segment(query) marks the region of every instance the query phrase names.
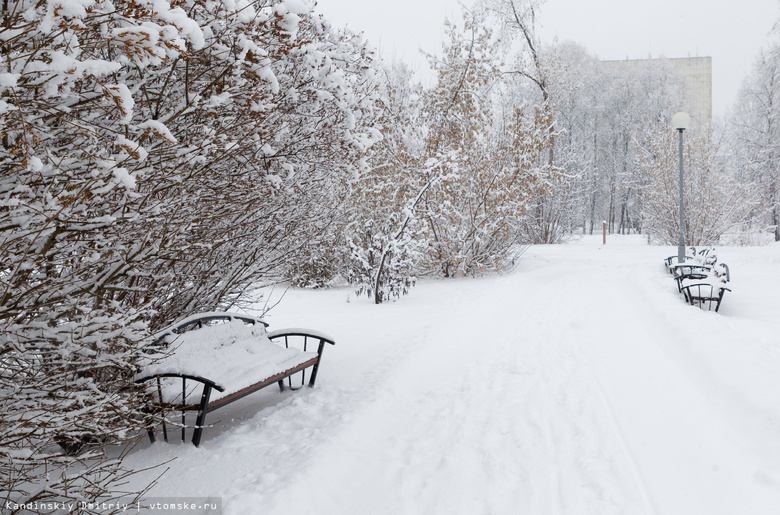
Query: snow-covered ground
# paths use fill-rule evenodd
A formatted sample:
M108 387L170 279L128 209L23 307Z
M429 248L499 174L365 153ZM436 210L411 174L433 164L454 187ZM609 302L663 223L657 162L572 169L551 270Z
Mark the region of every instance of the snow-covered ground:
M214 413L199 449L187 444L143 443L125 462L139 468L174 458L150 496L221 496L225 514L553 514L766 515L780 513L780 246L718 249L718 256L731 267L732 281L718 315L686 305L662 262L675 248L648 246L642 238L611 236L604 247L599 236L564 245L530 247L513 273L492 278L424 281L398 302L375 307L364 298L347 301L348 290L310 291L290 290L266 318L272 329L307 326L332 334L338 343L326 349L316 388L281 394L270 388Z

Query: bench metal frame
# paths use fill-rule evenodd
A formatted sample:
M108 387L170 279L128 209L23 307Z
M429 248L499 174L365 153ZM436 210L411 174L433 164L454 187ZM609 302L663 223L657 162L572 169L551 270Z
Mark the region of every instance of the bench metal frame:
M696 283L683 286L681 290L687 303L702 308L706 307L710 311L718 311L725 292L731 290L725 286L717 286L710 283Z

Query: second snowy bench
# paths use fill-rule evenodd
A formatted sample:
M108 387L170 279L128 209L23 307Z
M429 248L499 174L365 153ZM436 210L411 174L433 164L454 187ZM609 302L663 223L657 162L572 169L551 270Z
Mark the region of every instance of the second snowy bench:
M183 442L185 438L186 411L197 411L192 441L195 446L199 446L208 413L273 384L284 390L286 381L288 387L294 389L302 387L306 381L306 371L310 368L308 386L314 387L325 344L336 344L332 338L316 331L305 329L294 329L266 332L266 323L259 319L243 315L220 312L213 312L196 315L180 321L158 334L152 346L166 349L162 357L150 359L137 376L135 383L146 388L148 395L154 398L152 411L182 411L181 429ZM154 429L150 423L148 434L151 441L155 441ZM168 439L164 415L162 420L164 440ZM293 385L293 377L300 374L300 384ZM200 399L196 402L188 401L188 397Z
M686 302L699 307L718 312L721 303L725 292L732 290L726 285L730 282L730 271L728 265L721 263L712 268L704 277L698 275L694 275L688 278L684 278L678 281L678 289L682 292Z

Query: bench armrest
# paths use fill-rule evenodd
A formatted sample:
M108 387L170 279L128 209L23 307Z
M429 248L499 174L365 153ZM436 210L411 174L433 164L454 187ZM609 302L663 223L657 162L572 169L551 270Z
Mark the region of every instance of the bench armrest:
M268 332L267 334L268 338L272 340L289 336L309 337L317 339L335 346L335 340L328 335L322 332L310 329L302 328L288 328Z
M293 347L306 352L314 352L310 347L316 345L317 360L312 369L309 382L309 387L314 387L319 367L323 354L325 342L335 346L335 340L324 333L314 330L303 328L289 328L273 331L267 333L268 338L272 341L287 348ZM288 380L290 388L293 388L291 380ZM303 375L301 386L305 380L305 375ZM283 387L281 382L279 387Z
M159 373L142 377L135 379L134 384L139 385L153 379L157 381L157 393L159 397L159 407L167 407L168 409L181 410L181 439L185 440L186 417L185 410L197 408L197 415L195 428L192 441L195 446L199 446L212 389L223 392L225 388L208 379L199 376L177 373ZM179 403L166 403L161 387L160 378L182 378L182 397ZM188 404L186 397L186 380L199 382L203 384L199 402L195 404ZM168 442L168 435L165 416L162 420L164 439ZM155 441L153 428L149 427L148 432L151 442Z

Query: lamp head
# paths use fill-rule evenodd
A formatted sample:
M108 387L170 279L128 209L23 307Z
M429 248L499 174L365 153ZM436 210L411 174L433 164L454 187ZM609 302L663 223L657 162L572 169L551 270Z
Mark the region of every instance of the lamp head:
M673 115L671 123L672 123L672 127L676 130L685 130L689 128L690 122L690 117L687 113L683 112L679 112Z

